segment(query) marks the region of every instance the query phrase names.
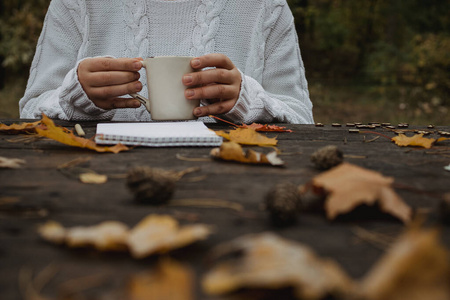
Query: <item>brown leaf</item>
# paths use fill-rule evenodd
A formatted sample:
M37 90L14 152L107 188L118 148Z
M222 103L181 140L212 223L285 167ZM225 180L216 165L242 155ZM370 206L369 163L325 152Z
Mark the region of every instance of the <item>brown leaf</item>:
M352 281L336 263L330 260L320 258L310 249L302 244L281 238L271 232L253 235L243 236L229 243L218 246L213 253L214 257L224 262L218 263L212 270L208 272L202 280L202 285L205 292L211 295L218 295L232 292L243 288L266 289L279 289L293 286L298 299L321 299L328 295L342 295L348 293L353 285ZM223 261L226 257L233 257L228 260Z
M403 134L399 134L399 135L391 139L395 142L396 145L401 146L416 146L426 148L428 149L432 147L433 144L436 140L432 138L425 138L424 139L423 134L415 134L415 135L411 137L407 137L407 136Z
M43 126L37 127L36 132L41 136L47 137L54 140L67 145L94 150L98 152L110 152L117 153L121 151L126 151L130 149L122 144L118 144L112 147L97 146L95 142L91 140L75 136L72 132L64 128L55 125L53 121L43 114L43 117L41 121Z
M438 230L425 230L415 227L408 230L376 264L364 278L359 286L357 287L358 293L362 295L362 299L375 300L420 300L424 299L443 300L450 300L450 261L448 252L439 241Z
M267 164L271 165L278 166L284 165L284 162L278 158L276 151L274 151L266 155L267 154L260 153L250 149L245 154L242 148L238 143L232 142L224 142L219 148L215 148L211 150L210 155L215 158L229 161L233 161L252 164Z
M174 249L180 248L199 240L205 240L212 232L211 227L201 224L180 226L175 218L165 215L150 215L144 219L132 229L128 237L127 242L130 251L133 257L138 258L143 258L156 253L164 253Z
M170 259L162 259L158 264L155 270L141 273L132 277L128 285L127 296L125 299L132 300L165 299L176 300L194 300L194 275L192 271L185 266Z
M253 129L245 128L237 128L229 131L228 133L224 131L215 131L217 135L221 136L231 141L244 145L270 146L277 146L277 138L269 138L257 132Z
M339 215L349 212L358 206L364 204L371 206L378 202L380 209L384 212L392 215L407 223L411 220L412 212L411 208L395 193L391 186L394 180L392 177L385 177L380 173L344 162L338 166L313 178L312 182L315 187L324 189L329 194L324 204L328 219L334 219Z

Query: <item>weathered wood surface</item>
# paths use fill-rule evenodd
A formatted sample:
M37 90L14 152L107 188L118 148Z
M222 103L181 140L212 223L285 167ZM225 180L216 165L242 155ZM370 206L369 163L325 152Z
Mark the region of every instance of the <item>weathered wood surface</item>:
M145 216L152 213L173 215L184 223L191 223L187 220L194 215L200 223L213 224L217 230L209 239L172 253L173 257L194 267L198 280L208 267L205 257L213 246L247 233L274 231L284 237L302 242L313 248L318 254L334 259L354 278L361 278L384 252L383 248L355 235L355 228L359 227L394 237L405 228L400 222L387 218L363 219L357 216L329 222L321 214L303 214L296 225L284 228L274 228L261 206L267 191L278 182L306 183L319 172L311 166L310 155L320 147L331 144L339 146L346 156L346 161L374 170L395 178L396 185L410 187L395 190L414 208L427 212L428 223L437 222L436 210L440 196L450 192L450 172L443 170L450 162L450 157L436 151L398 147L388 140L381 138L368 142L377 135L349 133L347 127L317 127L310 125L287 125L294 133L267 133L271 137L277 135L286 167L251 166L210 160L200 161L178 160L177 155L192 158L208 158L211 148L137 148L118 154L106 154L70 147L45 139L16 142L14 135L0 135L0 156L25 159L26 163L22 169L0 169L0 299L20 299L21 292L18 284L20 271L31 269L38 273L51 263L59 267L59 273L43 291L48 295L57 295L60 282L95 274L106 274L110 279L110 288L124 286L128 275L150 268L156 261L156 257L135 261L127 254L98 253L92 250L73 250L44 242L37 235L36 226L48 220L57 220L65 226L92 225L107 220L118 220L133 226ZM127 189L123 175L132 167L141 165L181 171L191 167L200 167L200 171L187 176L177 184L173 199L198 198L215 198L240 203L245 207L246 213L238 213L230 209L163 206L158 207L135 204L131 193ZM92 158L81 166L112 177L103 185L85 184L58 171L58 167L77 158ZM95 123L81 123L89 138L95 134ZM450 227L443 227L443 242L450 247ZM197 286L198 299L213 299L205 296ZM191 182L189 178L204 176L203 180ZM74 123L59 122L72 130ZM229 128L214 123L211 128ZM4 199L15 199L17 203L9 204ZM448 131L449 127L435 129ZM383 128L374 131L386 133ZM13 120L2 120L7 123Z

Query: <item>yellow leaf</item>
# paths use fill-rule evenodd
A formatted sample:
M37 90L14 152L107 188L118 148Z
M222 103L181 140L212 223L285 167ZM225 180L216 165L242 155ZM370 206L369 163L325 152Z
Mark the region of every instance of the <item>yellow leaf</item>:
M222 131L216 131L216 134L236 143L244 145L270 146L277 146L277 138L269 138L257 132L253 129L249 128L235 128L237 129L230 130L229 133Z
M417 134L411 137L407 137L407 136L403 134L399 134L399 135L391 139L395 142L396 145L401 146L417 146L429 149L433 144L436 140L431 138L425 138L424 139L423 134Z
M292 287L298 299L323 299L327 296L342 296L348 293L353 287L353 282L335 262L318 257L310 248L299 243L284 239L272 233L262 233L240 237L228 243L218 246L210 256L219 262L202 279L203 290L210 295L219 295L243 289L279 289Z
M44 126L38 127L36 128L36 132L41 136L47 137L54 140L67 145L90 149L99 152L110 152L117 153L121 151L129 150L129 148L122 144L118 144L112 147L105 147L97 146L95 142L91 140L75 136L72 132L68 131L61 127L55 125L53 121L43 114L43 117L41 121Z
M41 121L38 121L29 123L26 122L18 124L7 125L0 123L0 132L12 133L13 134L20 133L35 132L35 128L39 125Z
M132 276L128 286L127 297L124 299L135 300L163 299L178 300L194 300L194 274L189 268L171 259L166 258L161 260L158 264L155 270L151 271L143 272L137 275Z
M370 206L378 202L380 208L383 212L391 214L406 223L410 221L412 217L412 210L395 192L391 186L394 180L392 177L385 177L380 173L344 162L328 171L324 172L313 178L312 182L315 187L324 189L328 194L325 204L325 210L329 219L335 219L338 215L350 212L358 206L365 204Z
M244 152L242 148L238 143L232 142L224 142L219 148L215 148L211 150L210 155L215 158L229 161L233 161L252 164L267 164L276 166L280 166L284 164L282 160L277 157L276 150L266 155L252 150L248 150L246 154Z
M88 184L103 184L107 182L108 176L90 172L88 173L81 173L79 177L81 182Z

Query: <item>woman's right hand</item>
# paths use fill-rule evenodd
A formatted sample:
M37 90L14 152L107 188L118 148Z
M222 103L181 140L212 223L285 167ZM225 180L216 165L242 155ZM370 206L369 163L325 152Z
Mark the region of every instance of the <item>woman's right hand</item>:
M138 100L131 98L117 98L131 93L136 93L142 90L142 84L139 80L140 76L138 72L142 67L142 59L138 58L119 58L117 59L100 57L102 58L89 58L84 60L79 64L77 72L79 81L90 100L98 107L103 109L128 108L136 108L141 105Z

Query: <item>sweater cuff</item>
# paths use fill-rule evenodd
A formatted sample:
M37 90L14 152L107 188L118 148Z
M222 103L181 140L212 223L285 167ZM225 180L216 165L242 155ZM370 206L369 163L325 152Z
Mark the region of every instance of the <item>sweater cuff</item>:
M241 83L241 88L239 98L234 107L227 113L223 115L225 118L230 120L234 122L245 123L247 124L255 121L255 116L257 116L259 112L264 109L264 103L257 96L257 89L250 87L255 84L260 85L254 79L245 75L240 71L242 80Z
M59 96L60 105L70 120L73 119L87 119L91 116L96 116L101 119L111 119L114 115L114 110L107 110L97 107L88 97L79 81L77 72L79 64L85 59L79 61L75 67L69 71L64 80L62 85L62 89Z

